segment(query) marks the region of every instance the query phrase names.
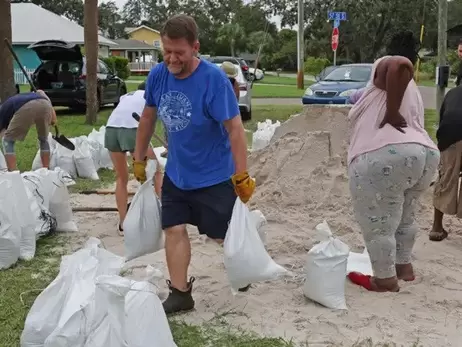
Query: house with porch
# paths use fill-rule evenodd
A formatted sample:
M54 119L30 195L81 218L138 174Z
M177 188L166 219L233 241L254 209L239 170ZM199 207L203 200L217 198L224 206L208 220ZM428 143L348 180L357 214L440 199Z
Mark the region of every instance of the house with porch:
M12 46L20 61L27 71L32 72L38 67L41 62L35 52L27 48L29 45L39 41L57 39L84 46L84 28L76 23L32 3L11 3L12 27ZM105 57L109 57L109 47L116 46L116 43L102 36L99 36L99 55ZM22 84L26 82L15 61L15 75L16 83Z
M142 75L150 71L153 66L158 62L159 54L159 49L157 49L153 46L141 41L133 39L117 39L113 40L117 45L110 48L110 52L112 56L120 56L129 60L129 67L133 75L137 74Z

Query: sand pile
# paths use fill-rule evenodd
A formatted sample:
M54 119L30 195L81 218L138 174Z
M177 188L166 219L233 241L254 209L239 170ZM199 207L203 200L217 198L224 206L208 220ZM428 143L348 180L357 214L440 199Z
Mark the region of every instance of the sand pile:
M346 282L346 299L349 311L332 311L305 299L302 292L303 269L307 252L314 243L314 226L325 219L331 225L332 231L354 250L361 251L363 246L362 236L353 218L349 195L347 170L345 165L348 130L346 119L348 107L312 107L280 126L268 148L251 154L249 161L251 172L256 176L258 187L251 205L263 210L269 222L266 226L269 253L280 264L292 270L297 276L272 282L255 284L248 293L232 296L224 270L222 249L198 236L196 228L189 228L193 254L189 274L196 277L194 292L196 310L180 317L193 324L200 324L217 317L233 326L255 331L260 334L294 339L301 346L351 346L360 339L372 338L375 343L392 342L407 347L419 340L418 346L431 347L461 347L462 315L462 238L461 223L456 219L448 219L447 225L452 233L449 239L441 243L430 243L427 236L432 222L431 191L422 197L417 209L417 221L421 228L414 251L417 280L411 283L401 283L401 293L371 293ZM108 249L120 255L124 253L123 239L117 236L117 215L113 213L81 214L77 215L80 228L89 235L100 237ZM143 270L136 267L151 264L160 269L168 279L164 250L130 262L128 275L139 279ZM115 206L114 196L87 196L73 195L73 204L81 206ZM166 297L168 291L164 285L161 296Z

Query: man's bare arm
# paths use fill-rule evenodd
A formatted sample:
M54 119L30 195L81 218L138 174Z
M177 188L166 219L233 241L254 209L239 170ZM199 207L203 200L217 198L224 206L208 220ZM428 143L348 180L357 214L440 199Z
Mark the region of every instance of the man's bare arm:
M224 125L229 135L232 153L235 164L235 173L242 173L247 171L247 141L242 121L240 116L237 116L229 120L224 121Z
M155 107L145 106L142 113L137 131L135 152L134 154L135 160L139 161L143 161L146 157L147 150L150 142L151 137L155 130L155 126L157 118L157 111Z

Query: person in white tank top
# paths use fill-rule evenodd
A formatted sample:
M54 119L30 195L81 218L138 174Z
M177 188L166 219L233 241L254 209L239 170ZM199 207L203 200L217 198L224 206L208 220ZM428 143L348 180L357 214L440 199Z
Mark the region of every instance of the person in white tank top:
M132 114L135 112L140 116L145 106L144 91L145 83L141 83L137 90L121 96L120 101L109 117L106 125L105 142L105 146L109 151L116 175L116 190L115 192L116 202L119 214L118 232L122 237L123 233L122 227L129 205L127 205L128 197L128 182L129 174L127 164L127 157L126 153L130 152L133 157L136 140L136 134L138 126L138 121L133 118ZM163 175L160 165L156 165L157 169L154 178L154 188L156 193L160 198ZM148 158L156 160L156 158L152 148L148 148Z

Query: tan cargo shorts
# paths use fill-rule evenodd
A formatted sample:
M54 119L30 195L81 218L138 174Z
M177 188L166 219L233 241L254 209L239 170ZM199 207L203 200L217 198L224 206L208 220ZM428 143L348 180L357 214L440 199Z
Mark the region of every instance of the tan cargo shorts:
M49 128L52 118L53 112L53 108L49 100L43 99L37 99L29 101L25 104L14 114L4 135L4 138L11 141L23 141L26 137L30 128L35 124L37 130L38 138L47 139L49 132Z
M441 155L438 171L438 179L435 184L433 202L435 208L443 213L447 215L457 215L457 217L462 218L462 204L460 203L462 188L460 184L460 175L462 167L462 141L459 141L440 153Z

